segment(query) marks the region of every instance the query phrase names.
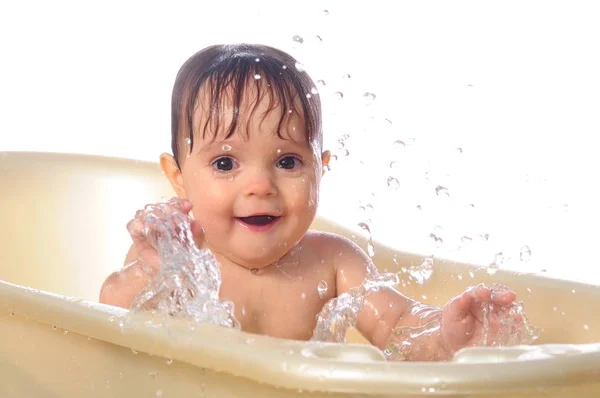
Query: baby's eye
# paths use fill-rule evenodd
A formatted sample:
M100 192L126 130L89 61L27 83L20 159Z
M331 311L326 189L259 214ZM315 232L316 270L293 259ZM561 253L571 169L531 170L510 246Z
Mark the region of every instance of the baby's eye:
M276 167L286 169L293 169L298 167L302 165L302 161L296 157L294 156L286 156L282 158L277 162Z
M225 172L226 171L230 171L235 167L235 163L233 159L229 157L220 157L214 161L212 165L215 168L219 171Z

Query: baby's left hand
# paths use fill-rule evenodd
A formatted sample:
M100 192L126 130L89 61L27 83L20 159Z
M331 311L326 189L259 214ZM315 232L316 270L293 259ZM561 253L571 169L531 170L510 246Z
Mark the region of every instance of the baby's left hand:
M449 352L453 353L464 347L479 345L483 345L484 329L484 306L488 305L490 309L488 316L489 322L489 335L497 333L501 327L500 323L505 314L505 308L511 304L516 299L516 295L511 291L493 291L487 287L480 285L468 289L463 293L453 299L443 308L440 331L442 343Z

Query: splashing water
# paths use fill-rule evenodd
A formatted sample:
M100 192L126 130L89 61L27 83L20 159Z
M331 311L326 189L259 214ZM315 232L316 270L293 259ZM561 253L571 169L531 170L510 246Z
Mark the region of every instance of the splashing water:
M382 288L395 286L400 282L396 274L387 273L378 275L371 272L359 287L352 288L347 292L340 295L328 301L317 316L317 324L313 332L312 341L332 342L345 343L346 341L345 335L348 328L356 326L357 316L363 305L365 298L369 293L377 291Z
M347 329L356 325L358 315L367 296L382 289L396 287L400 281L397 273L369 274L360 286L351 289L326 303L317 317L317 323L310 341L345 343ZM482 303L482 312L483 322L481 335L470 345L506 346L530 344L538 338L539 330L531 325L524 312L524 304L520 301L503 307L493 317L494 305L489 303ZM401 361L419 358L421 347L428 347L427 341L440 339L442 312L441 308L414 302L409 315L420 320L417 326L400 326L393 329L383 352L388 360ZM430 360L447 360L448 353L436 350ZM501 294L509 290L503 285L491 285L492 294Z
M432 276L434 268L434 261L433 256L426 256L420 265L402 268L402 273L408 273L410 278L411 279L422 285Z
M520 259L520 261L526 263L530 260L532 253L532 252L529 246L525 245L526 246L521 247L519 255Z
M365 222L361 222L357 225L361 228L367 233L367 252L369 256L370 257L374 257L375 253L375 246L373 240L371 231L369 225Z
M234 307L232 302L218 299L221 282L220 265L209 250L200 250L195 244L191 230L191 218L183 212L180 200L176 198L164 203L149 205L136 213L136 220L142 224L147 238L158 251L160 258L160 269L153 281L134 299L130 309L132 313L150 311L156 314L190 318L197 322L214 324L239 329L240 325L234 315Z

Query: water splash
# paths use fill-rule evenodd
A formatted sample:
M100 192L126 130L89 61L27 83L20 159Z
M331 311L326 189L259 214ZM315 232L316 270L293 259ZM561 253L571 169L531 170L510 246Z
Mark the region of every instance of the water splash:
M529 246L525 245L526 246L521 247L519 255L520 259L520 261L526 263L530 260L532 252Z
M298 35L294 35L292 38L293 41L297 43L301 44L305 41L304 40L301 36Z
M357 318L366 298L377 291L397 286L399 282L398 274L390 273L371 274L366 277L362 284L328 301L317 316L317 323L310 341L345 343L347 329L356 326ZM440 339L442 331L441 322L443 312L441 308L414 302L410 308L410 316L418 320L417 326L401 326L393 328L383 352L388 360L402 361L406 360L423 359L424 355L430 355L429 360L445 360L455 352L440 352L440 350L426 354L421 352L433 340ZM540 331L530 323L524 312L524 303L516 302L496 310L492 304L486 303L482 304L483 323L482 332L470 342L470 345L503 346L530 344L538 338ZM501 294L509 290L503 285L490 285L491 294Z
M434 270L434 261L433 256L426 256L423 260L419 265L408 267L402 267L401 271L408 274L410 279L411 279L422 285L431 278Z
M503 266L504 262L504 255L502 252L498 252L495 256L494 261L488 266L487 271L488 275L493 275Z
M398 285L398 277L394 274L387 274L377 275L369 274L360 286L351 289L347 292L340 295L328 301L323 307L317 316L317 323L315 327L311 341L346 343L346 332L348 328L356 326L357 316L363 305L365 299L368 294L385 287L392 287Z
M361 222L357 225L361 228L366 232L367 236L367 252L369 256L369 257L373 257L375 254L375 247L370 228L368 223L366 222Z
M240 329L240 323L235 319L233 302L218 299L221 282L220 265L209 250L200 250L195 244L191 230L191 218L182 211L181 201L177 198L164 203L149 205L137 212L135 217L143 226L146 237L160 255L160 269L153 281L134 299L130 309L131 313L151 311L156 314L190 318L197 322L214 324Z
M395 190L399 189L400 185L400 184L397 178L390 176L387 179L387 184L390 189Z

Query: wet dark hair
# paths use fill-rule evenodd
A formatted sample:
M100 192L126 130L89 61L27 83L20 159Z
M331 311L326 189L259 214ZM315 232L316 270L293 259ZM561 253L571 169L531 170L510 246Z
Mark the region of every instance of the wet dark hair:
M204 125L201 130L202 138L206 136L208 126L212 127L215 139L219 135L223 102L229 100L233 108L232 120L226 131L226 138L231 137L238 128L241 104L245 90L254 84L256 91L253 113L263 97L269 96L268 114L280 105L281 113L277 133L282 139L281 130L290 112L294 112L304 118L306 129L306 137L309 144L317 143L322 148L321 113L321 105L318 95L312 94L315 86L308 74L296 67L297 61L290 55L280 50L265 45L238 44L234 45L216 45L208 47L191 56L182 66L177 75L173 89L172 98L172 150L176 162L180 167L179 156L185 139L189 139L189 151L193 148L195 134L200 133L200 126L193 126L194 113L198 108L200 92L206 90L208 105L203 103L203 108L207 110L207 114L203 115ZM296 109L299 104L301 109Z

